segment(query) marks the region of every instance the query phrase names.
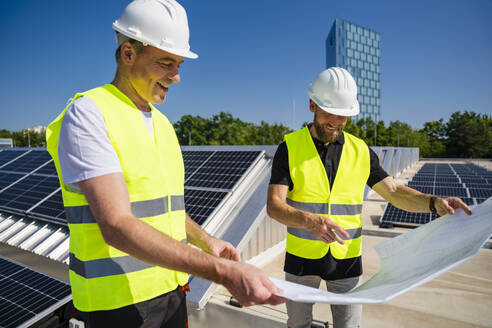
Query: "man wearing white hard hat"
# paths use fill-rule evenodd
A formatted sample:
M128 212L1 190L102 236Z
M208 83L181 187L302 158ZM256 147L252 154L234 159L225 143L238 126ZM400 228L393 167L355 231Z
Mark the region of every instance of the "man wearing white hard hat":
M57 168L70 234L70 258L69 273L74 305L78 311L76 315L88 327L185 327L187 320L185 295L182 287L188 283L188 273L222 284L244 305L268 303L276 304L284 300L273 294L279 291L261 270L239 261L239 254L231 244L210 236L187 216L184 205L184 169L181 151L172 124L152 105L164 102L169 88L180 81L179 69L185 58L197 58L196 54L190 51L187 16L183 7L174 0L137 0L130 3L113 26L117 33L118 48L116 52L117 70L113 81L109 84L76 94L62 113L47 128L47 146ZM204 252L188 246L186 242L201 248Z
M442 215L453 212L458 207L471 214L470 210L462 200L454 197L444 198L423 194L413 189L398 184L381 168L377 155L360 139L343 131L348 117L359 114L356 83L349 72L342 68L332 67L320 73L309 87L308 91L310 111L315 114L313 123L302 129L286 135L283 143L279 145L273 161L272 172L268 193L267 207L268 215L287 226L287 236L285 266L286 280L317 288L324 279L328 291L336 293L348 292L358 284L362 273L361 250L362 221L361 216L364 192L366 184L395 206L411 212L436 212ZM360 327L362 305L331 305L334 327ZM312 304L287 301L288 327L297 328L312 327Z

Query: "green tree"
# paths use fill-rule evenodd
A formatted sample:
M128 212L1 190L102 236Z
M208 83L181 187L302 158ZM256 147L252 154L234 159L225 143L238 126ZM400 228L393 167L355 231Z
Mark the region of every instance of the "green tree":
M447 138L445 142L447 156L453 157L476 158L483 158L492 157L492 118L487 115L482 115L469 111L462 113L459 111L452 114L446 126L446 132Z
M0 138L12 138L12 133L9 131L5 129L1 129L3 130L0 130Z
M252 124L233 117L230 113L221 112L209 118L203 118L199 116L185 115L178 121L174 125L175 130L180 144L185 145L257 145L278 144L283 140L283 136L291 130L280 124L269 124L263 121L258 125Z
M45 140L45 136L44 132L42 133L35 132L28 129L24 129L19 131L11 132L11 138L13 139L13 143L15 147L28 147L29 145L32 147L45 147L46 145Z
M344 130L345 131L352 134L357 137L361 138L361 131L359 126L354 121L351 117L348 117Z
M262 145L275 145L281 143L285 134L286 134L292 131L285 126L276 123L272 125L262 120L260 126L255 126L255 144Z
M440 120L436 121L427 122L424 124L424 128L419 131L424 135L425 139L420 145L420 153L422 157L445 157L446 155L445 143L446 137L446 126L443 122L442 117Z

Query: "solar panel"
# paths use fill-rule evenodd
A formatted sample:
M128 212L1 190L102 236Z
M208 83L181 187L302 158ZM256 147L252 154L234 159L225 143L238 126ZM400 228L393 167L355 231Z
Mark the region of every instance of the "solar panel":
M469 205L473 205L475 204L473 200L473 198L467 197L461 197L461 201L462 199L465 203L465 204Z
M442 197L459 197L468 205L478 204L492 196L492 179L486 178L489 174L492 174L489 170L473 164L440 164L426 163L422 167L412 178L407 185L412 188L428 194L433 194ZM438 217L438 214L429 214L425 213L421 214L405 212L394 207L389 203L381 219L381 227L389 227L391 223L406 225L416 225L423 224Z
M71 298L70 286L66 283L37 272L17 263L0 256L0 327L10 328L19 327L26 327L31 325L50 313L69 302Z
M0 190L1 190L10 185L24 176L22 174L12 173L1 172L0 170Z
M435 178L435 182L438 183L458 183L460 182L458 178L459 177L444 177L436 176Z
M432 181L409 181L407 185L408 185L408 187L414 188L418 186L427 186L432 187L434 186L434 182Z
M461 181L464 183L469 184L467 183L478 184L486 184L486 180L480 177L476 177L478 178L461 178Z
M226 189L232 189L248 169L255 161L261 153L260 151L217 151L185 181L185 186L189 186L205 188Z
M24 150L8 150L0 152L0 168L7 163L27 152Z
M66 221L65 210L64 211L62 196L61 191L58 191L50 197L39 204L30 210L29 213L60 219L62 222Z
M412 188L419 191L423 193L430 194L432 194L434 191L434 187L432 186L424 186L419 185L412 187Z
M38 174L43 174L57 176L56 168L54 162L51 162L41 168L34 173Z
M0 193L0 207L16 211L26 211L59 188L59 183L58 178L33 175L29 175L24 179L12 185L1 192Z
M394 224L409 225L413 226L420 225L430 222L431 217L429 213L415 213L409 212L399 209L388 203L384 213L381 219L382 222L389 222Z
M185 180L195 173L198 168L204 164L213 154L213 151L184 151L182 152L185 169Z
M50 154L46 151L32 151L27 154L15 160L2 168L2 170L7 171L19 172L28 173L39 167L43 164L51 160Z
M435 185L437 187L443 187L460 188L464 188L464 185L462 183L446 182L436 182Z
M185 205L187 214L194 220L197 224L202 225L212 213L215 209L222 201L229 192L216 191L204 190L198 190L185 188Z
M468 196L465 188L460 188L440 187L435 187L435 192L434 190L435 195L445 197L466 197Z
M434 179L435 174L434 173L428 174L420 174L418 173L414 175L412 179L423 180L430 179Z
M469 189L470 195L471 197L480 198L488 198L492 196L492 189L481 189L471 188Z
M480 183L482 184L470 183L466 183L466 187L468 188L485 189L492 189L492 185L486 184Z

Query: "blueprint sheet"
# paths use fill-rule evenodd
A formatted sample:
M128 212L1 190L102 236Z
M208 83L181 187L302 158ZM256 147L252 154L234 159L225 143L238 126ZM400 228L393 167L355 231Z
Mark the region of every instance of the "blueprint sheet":
M284 291L280 295L294 301L310 303L355 304L369 304L385 302L433 279L477 253L480 248L492 234L492 197L479 205L470 207L473 215L468 216L461 210L456 210L454 215L447 215L439 218L416 229L376 245L375 248L380 258L380 271L367 281L349 292L342 294L336 294L277 279L271 278L275 285Z

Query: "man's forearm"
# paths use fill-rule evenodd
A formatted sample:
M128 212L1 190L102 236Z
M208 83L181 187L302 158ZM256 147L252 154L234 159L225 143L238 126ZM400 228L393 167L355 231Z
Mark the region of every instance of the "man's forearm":
M431 195L422 193L414 189L401 185L397 185L395 192L391 194L391 198L390 202L395 206L406 211L413 212L430 212L429 205Z
M192 248L166 235L143 222L131 216L127 216L119 218L117 226L107 227L101 227L106 242L112 246L146 262L163 267L192 274L217 283L221 283L230 261L216 257Z
M267 205L267 213L270 217L287 226L287 227L298 228L302 228L306 229L310 228L313 224L312 225L313 218L311 218L311 214L294 208L290 206L284 202L269 201Z

